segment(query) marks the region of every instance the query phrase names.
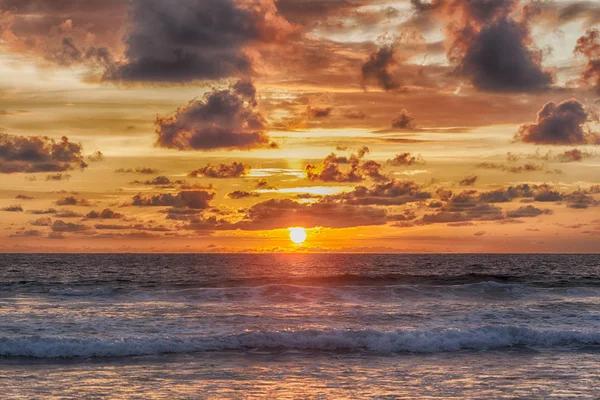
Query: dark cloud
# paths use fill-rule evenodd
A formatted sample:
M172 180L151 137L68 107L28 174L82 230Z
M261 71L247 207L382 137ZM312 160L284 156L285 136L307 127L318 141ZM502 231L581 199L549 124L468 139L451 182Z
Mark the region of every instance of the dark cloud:
M562 200L564 196L563 194L549 186L545 186L532 195L534 200L540 202L556 202Z
M47 175L45 179L47 181L62 181L66 180L68 181L71 177L71 175L69 174L57 173L55 174Z
M185 207L193 209L206 209L210 207L210 201L214 199L216 193L212 191L182 191L175 195L169 193L150 196L146 196L139 194L133 197L132 206L170 207Z
M360 110L357 111L355 110L345 113L344 115L346 118L356 120L363 120L367 118L367 116L364 111Z
M0 29L4 44L12 51L38 57L48 62L67 67L78 64L86 64L92 67L108 66L113 57L109 48L117 50L120 43L120 31L127 14L128 2L121 0L62 0L58 1L44 0L2 0L0 7L4 13Z
M525 6L518 17L515 15L519 4L519 0L486 0L482 1L464 0L436 0L429 3L418 1L411 2L418 12L427 13L433 12L446 21L446 33L449 44L447 51L448 58L455 66L458 74L469 78L475 87L481 90L509 92L528 92L546 89L553 83L553 76L541 66L542 52L533 48L529 25L533 8Z
M208 151L220 149L239 149L246 150L263 147L276 147L270 142L266 132L266 121L257 109L255 93L251 84L241 81L225 90L217 90L205 94L202 100L193 100L188 105L177 110L173 116L167 117L158 117L155 123L158 137L156 144L160 147L181 150L193 150Z
M552 213L550 210L541 210L531 205L523 207L505 214L501 208L493 203L507 203L517 198L533 198L544 193L552 192L552 188L547 185L531 185L523 184L493 191L480 193L474 190L467 190L454 194L446 190L438 191L438 195L443 198L444 203L440 207L436 207L436 213L427 214L410 225L423 225L439 223L452 224L451 226L460 226L473 221L496 221L500 223L510 223L517 222L514 218L531 217Z
M542 171L545 166L536 164L531 163L527 163L522 165L509 165L492 163L486 162L476 164L476 168L491 169L495 169L507 172L514 173L533 172L538 171Z
M97 224L93 227L98 230L134 230L156 232L169 232L170 230L169 228L162 226L148 226L141 224L128 225L106 224Z
M321 107L309 106L308 109L308 113L310 118L313 119L319 119L326 118L330 116L333 110L333 107Z
M17 232L13 234L9 235L9 237L18 238L37 237L41 236L42 232L38 230L22 230L24 231Z
M527 205L519 208L515 210L509 211L506 214L508 218L516 218L535 217L546 214L552 214L552 211L548 209L541 209L531 205Z
M48 208L50 209L42 210L33 210L29 211L30 214L37 215L57 214L57 210L52 208Z
M53 223L51 228L53 232L60 233L75 232L79 232L86 231L90 229L87 225L72 223L65 222L61 220L57 220Z
M124 217L122 213L115 212L109 209L105 209L99 212L97 211L92 211L88 213L85 217L85 218L92 219L120 219Z
M353 191L330 196L328 198L340 201L352 205L377 205L382 206L401 205L412 202L422 201L431 197L431 194L423 190L421 186L412 181L405 181L393 180L386 183L376 184L370 187L361 186L357 186Z
M440 223L452 223L470 221L492 221L501 220L505 218L501 208L497 206L489 204L477 204L463 203L453 199L441 208L440 211L434 214L426 214L416 223L421 225Z
M579 20L586 20L588 26L594 25L600 23L600 5L594 1L577 1L568 3L559 9L559 22L566 23Z
M255 197L259 197L259 194L254 192L250 192L246 191L237 190L227 194L227 198L228 197L232 199L241 199Z
M394 54L395 50L393 45L386 45L381 47L378 51L372 54L362 67L362 80L364 86L374 83L387 91L397 89L402 85L394 79L391 70L396 63L394 59Z
M478 180L478 176L474 175L463 178L459 183L460 186L470 186L474 185L477 181Z
M34 226L43 227L47 227L52 225L52 219L47 217L42 217L44 218L39 218L30 222L31 225Z
M258 203L249 208L240 221L232 223L213 217L195 219L189 224L189 229L202 230L259 230L282 229L294 226L301 226L307 228L317 227L344 228L362 226L385 225L387 222L386 211L372 207L356 206L330 201L322 201L310 204L299 203L290 199L272 199L264 202Z
M410 152L401 153L396 155L393 159L388 160L388 163L393 166L405 166L420 165L424 165L425 161L421 155L413 156Z
M525 124L520 127L519 131L515 136L515 140L529 143L557 145L587 144L589 143L600 144L600 138L597 134L586 131L585 126L590 116L581 103L575 99L571 99L557 104L553 102L546 103L538 113L536 123Z
M146 167L140 167L133 169L129 168L129 169L120 168L116 170L115 169L115 173L136 173L148 175L152 175L160 173L158 169Z
M26 195L20 194L16 196L15 195L15 199L26 200L30 200L34 199L34 197Z
M210 164L202 168L193 171L189 173L188 177L197 177L202 176L210 178L215 178L219 179L224 178L238 178L247 175L251 169L250 165L245 164L241 162L234 162L230 164L219 164L218 166L214 166Z
M304 169L308 179L313 180L318 180L326 182L359 182L368 179L379 181L389 180L381 173L382 165L372 160L363 160L364 156L370 151L367 147L363 147L358 150L357 154L353 154L348 157L339 157L334 153L327 156L321 164L308 164ZM341 169L339 164L349 164L349 168Z
M59 210L54 213L55 218L61 218L65 219L72 218L80 218L84 217L84 215L80 213L70 210Z
M83 169L87 167L82 152L82 145L70 142L67 137L62 137L60 141L56 141L47 137L35 136L26 137L22 136L12 136L5 133L0 133L0 173L10 173L61 172L78 168Z
M272 0L206 0L200 1L178 0L167 2L160 0L132 0L129 24L130 28L126 39L125 62L117 64L107 71L105 78L111 80L156 82L183 82L195 80L218 80L223 78L248 75L253 72L251 59L245 50L245 46L255 43L275 42L283 39L294 31L293 27L277 13L277 8Z
M256 182L255 189L262 190L275 190L276 188L274 186L270 185L268 181L265 179L261 179Z
M505 203L510 202L516 199L526 199L531 201L546 202L555 202L560 201L564 198L564 194L554 189L554 187L548 184L521 184L518 185L486 192L479 192L475 190L465 190L457 194L449 190L440 188L436 193L442 201L466 205L470 207L478 204L499 203Z
M147 180L143 181L137 180L131 182L131 184L144 185L162 187L171 187L175 185L181 185L185 184L185 181L181 180L172 181L171 179L165 176L158 176L151 180Z
M415 127L414 118L406 109L402 109L398 115L392 120L392 128L397 129L411 129Z
M0 211L9 212L22 212L24 211L21 205L14 205L12 206L5 207L1 209L0 210Z
M105 160L104 154L100 151L97 151L87 157L87 159L91 162L101 162Z
M587 193L583 191L577 191L570 194L563 196L563 199L566 200L568 208L581 209L586 209L591 206L595 206L600 205L600 201L595 200L594 198Z
M582 80L592 84L599 93L600 91L600 31L597 29L591 29L586 31L585 35L578 39L574 52L577 54L581 54L586 57L588 61L585 69L582 74Z
M67 196L56 201L55 204L61 206L79 206L88 207L92 205L88 200L84 199L78 199L72 196Z
M558 161L565 163L582 161L584 158L592 156L590 154L590 153L576 149L572 149L570 150L565 151L562 153L557 155L556 157Z

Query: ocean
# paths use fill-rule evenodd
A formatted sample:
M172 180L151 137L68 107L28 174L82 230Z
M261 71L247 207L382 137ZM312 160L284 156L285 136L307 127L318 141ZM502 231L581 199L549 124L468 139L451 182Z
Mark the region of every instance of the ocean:
M0 397L4 399L95 398L185 399L276 398L287 399L416 398L600 398L600 255L359 255L355 254L151 255L122 254L110 255L4 254L0 256Z

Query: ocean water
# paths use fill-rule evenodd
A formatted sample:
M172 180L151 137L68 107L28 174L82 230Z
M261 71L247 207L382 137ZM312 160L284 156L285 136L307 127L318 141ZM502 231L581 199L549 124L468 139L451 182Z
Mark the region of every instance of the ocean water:
M319 255L297 254L249 255L129 255L0 255L0 398L141 398L145 399L204 398L334 398L600 398L600 255Z

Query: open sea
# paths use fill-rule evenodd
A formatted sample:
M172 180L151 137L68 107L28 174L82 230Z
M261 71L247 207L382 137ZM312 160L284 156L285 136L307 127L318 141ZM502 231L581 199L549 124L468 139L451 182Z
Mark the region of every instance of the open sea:
M143 399L214 399L279 398L283 399L510 398L600 398L600 255L351 255L277 254L261 255L4 255L0 255L0 399L138 398Z

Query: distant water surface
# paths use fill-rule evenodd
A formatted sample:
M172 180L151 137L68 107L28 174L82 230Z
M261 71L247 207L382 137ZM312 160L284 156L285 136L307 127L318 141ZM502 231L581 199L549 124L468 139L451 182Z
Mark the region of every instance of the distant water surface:
M7 398L90 397L123 398L250 398L377 398L444 397L501 398L557 396L591 398L600 397L600 255L118 255L39 255L0 255L0 388Z

